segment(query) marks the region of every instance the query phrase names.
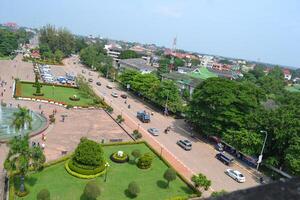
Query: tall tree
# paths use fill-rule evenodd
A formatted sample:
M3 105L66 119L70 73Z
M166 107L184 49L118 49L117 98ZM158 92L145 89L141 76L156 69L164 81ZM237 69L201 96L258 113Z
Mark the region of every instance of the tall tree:
M17 130L24 129L27 124L30 130L32 128L31 121L32 123L32 118L30 112L30 110L25 107L20 107L18 111L14 113L13 114L14 118L12 124Z
M221 136L224 131L229 129L238 130L244 127L246 123L246 118L245 116L260 106L260 101L264 96L260 89L255 86L255 85L247 83L241 83L221 78L211 78L204 81L195 89L189 106L188 117L190 121L200 128L203 133L207 135L214 134Z
M29 136L27 135L23 135L25 136L21 136L13 138L9 143L10 150L4 164L6 170L8 170L12 172L15 171L19 172L20 176L20 187L19 189L21 193L25 193L25 189L24 180L26 175L29 169L30 164L31 165L33 166L35 170L40 169L41 165L45 162L45 157L42 151L39 147L30 148L29 143Z

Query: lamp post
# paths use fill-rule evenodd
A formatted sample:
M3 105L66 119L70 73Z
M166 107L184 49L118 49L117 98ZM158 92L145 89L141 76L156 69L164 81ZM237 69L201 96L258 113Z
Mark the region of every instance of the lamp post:
M267 131L260 131L261 133L265 133L265 137L261 152L258 159L257 164L257 168L256 168L258 171L259 167L259 166L262 161L263 153L265 146L268 135Z
M105 163L105 168L106 172L105 173L105 177L104 182L108 181L107 180L108 167L110 166L108 162Z

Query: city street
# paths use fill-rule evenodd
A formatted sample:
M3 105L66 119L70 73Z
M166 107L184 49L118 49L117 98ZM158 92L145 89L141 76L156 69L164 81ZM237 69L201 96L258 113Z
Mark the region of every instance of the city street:
M102 77L98 78L98 73L90 71L79 64L78 57L73 57L65 60L65 71L83 75L87 78L92 78L93 82L92 85L98 95L104 98L106 102L112 106L114 110L114 113L122 115L125 119L125 124L130 123L142 132L147 134L147 128L158 128L160 135L154 138L161 146L162 154L166 151L170 152L173 156L185 165L191 173L196 174L201 172L207 176L212 182L211 190L216 191L222 190L231 191L252 187L258 185L258 178L255 174L255 170L251 169L240 164L236 164L230 168L238 170L244 174L246 178L246 183L239 183L227 176L224 172L228 167L214 157L217 152L211 145L199 140L191 138L187 126L184 121L165 116L161 113L151 107L141 100L118 88L118 84L110 81ZM155 113L151 117L151 122L146 124L143 123L136 118L136 112L144 110ZM193 144L193 149L190 151L186 151L179 147L176 143L179 139L189 139ZM167 135L163 132L166 127L172 126L171 130ZM120 97L121 94L127 94L127 104L125 104L125 99ZM110 93L115 92L119 95L119 98L112 97ZM113 85L113 90L106 87L107 85ZM97 80L101 82L101 86L96 85ZM128 109L128 104L130 104L132 108ZM87 73L82 73L83 68Z

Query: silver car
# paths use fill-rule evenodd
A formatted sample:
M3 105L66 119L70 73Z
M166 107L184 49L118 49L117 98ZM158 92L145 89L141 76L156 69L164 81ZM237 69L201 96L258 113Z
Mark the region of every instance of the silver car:
M112 94L111 94L114 98L118 98L118 94L116 92L112 92Z
M150 128L149 127L148 132L154 136L158 136L159 134L159 130L155 128Z
M192 149L192 143L188 140L181 140L177 141L177 144L185 150L188 151Z
M235 180L240 183L242 183L246 181L245 176L243 174L236 170L231 169L227 169L225 172L226 174Z

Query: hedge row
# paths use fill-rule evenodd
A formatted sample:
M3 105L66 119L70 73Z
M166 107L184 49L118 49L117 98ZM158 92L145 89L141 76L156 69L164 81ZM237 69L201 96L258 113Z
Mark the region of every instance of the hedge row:
M68 162L67 160L68 166L70 169L71 170L76 173L83 175L95 175L100 173L101 172L105 170L105 165L102 165L93 169L86 169L76 166L76 163L75 165L73 161L71 158Z
M60 87L71 88L78 89L78 87L69 85L62 85L54 83L55 84L51 83L41 83L41 85L45 85L50 86ZM28 81L19 81L20 83L27 84L34 84L34 82Z
M85 179L93 179L101 175L103 175L106 171L105 169L99 173L94 175L86 175L80 174L71 170L69 167L69 163L68 165L69 162L66 162L65 164L65 168L68 173L73 176L78 178Z

